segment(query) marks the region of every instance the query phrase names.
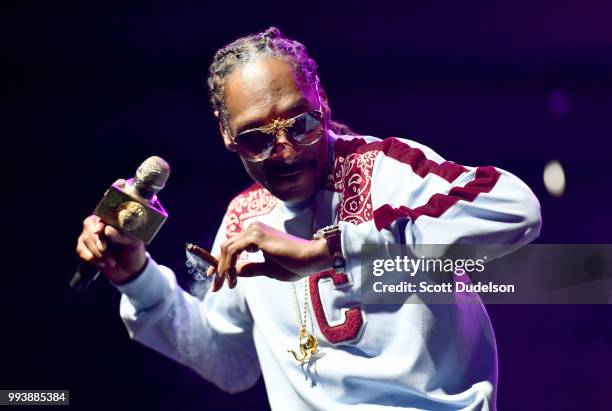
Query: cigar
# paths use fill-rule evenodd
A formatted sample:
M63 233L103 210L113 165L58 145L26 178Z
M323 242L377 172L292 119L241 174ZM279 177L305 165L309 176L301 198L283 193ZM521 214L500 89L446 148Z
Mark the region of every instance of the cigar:
M187 243L186 246L187 250L193 253L204 260L205 261L209 264L214 266L217 267L219 262L218 261L215 257L210 254L207 250L196 245L191 243Z

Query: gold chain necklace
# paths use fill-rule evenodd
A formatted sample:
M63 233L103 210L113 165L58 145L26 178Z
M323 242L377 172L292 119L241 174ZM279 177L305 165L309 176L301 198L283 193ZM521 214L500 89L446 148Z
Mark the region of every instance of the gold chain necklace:
M303 317L300 312L295 282L291 282L292 299L299 331L298 335L300 351L299 353L294 350L288 350L299 364L303 364L309 360L319 350L318 340L314 334L314 328L312 318L311 319L311 333L308 333L307 328L308 318L310 315L308 300L309 300L309 278L305 277L304 294ZM315 215L316 211L316 200L315 198L309 229L309 234L312 238L313 232Z

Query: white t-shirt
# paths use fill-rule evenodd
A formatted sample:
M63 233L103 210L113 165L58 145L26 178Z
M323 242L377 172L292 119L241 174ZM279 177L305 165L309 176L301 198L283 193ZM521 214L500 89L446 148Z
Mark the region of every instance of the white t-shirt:
M264 277L240 278L235 289L224 288L200 301L177 286L174 272L150 259L145 271L132 282L116 287L123 293L119 312L132 338L190 367L225 391L236 392L252 387L262 373L272 410L373 410L397 408L425 410L495 410L497 375L496 343L489 319L483 304L443 304L363 305L360 287L360 253L362 244L403 243L415 248L420 244L452 244L485 240L490 243L508 244L506 253L536 239L540 228L539 203L529 188L511 173L492 167L466 167L446 161L426 146L405 139L341 136L330 133L331 167L325 186L317 190L314 230L330 224L337 218L342 230L342 248L346 261L346 274L319 273L295 282L300 310L303 304L305 283L310 281L309 322L320 344L320 354L301 366L287 350L298 349L298 328L290 283ZM222 242L256 220L303 238L309 238L313 207L291 209L256 184L231 201L211 251L217 253Z

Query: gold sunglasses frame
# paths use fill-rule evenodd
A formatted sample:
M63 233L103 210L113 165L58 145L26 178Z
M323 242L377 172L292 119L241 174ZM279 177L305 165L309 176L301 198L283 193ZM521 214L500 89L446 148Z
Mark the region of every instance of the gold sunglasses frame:
M312 112L305 112L291 118L286 119L278 118L263 126L245 130L237 134L235 137L231 134L230 135L232 143L235 149L238 145L236 138L241 135L250 132L259 131L265 134L273 134L276 136L278 132L287 130L292 127L298 117ZM319 108L314 112L319 112L324 127L325 129L325 117L323 109L324 107L320 92L319 93L318 84L315 83L315 89L316 89L319 102ZM251 161L262 161L266 158L259 160L248 160ZM310 144L313 144L321 139L319 139Z

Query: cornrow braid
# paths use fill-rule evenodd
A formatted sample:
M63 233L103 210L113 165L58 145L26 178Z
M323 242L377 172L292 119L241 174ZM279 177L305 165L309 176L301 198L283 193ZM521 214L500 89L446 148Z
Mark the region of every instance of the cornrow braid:
M298 77L305 84L315 84L321 89L315 61L307 54L305 46L299 42L283 36L278 28L270 27L265 31L239 38L216 52L212 64L210 65L207 85L209 92L209 99L213 109L225 127L229 129L228 115L224 97L224 87L225 79L238 67L262 57L273 57L282 59L290 63ZM356 134L347 126L330 120L329 125L332 130L339 134Z

